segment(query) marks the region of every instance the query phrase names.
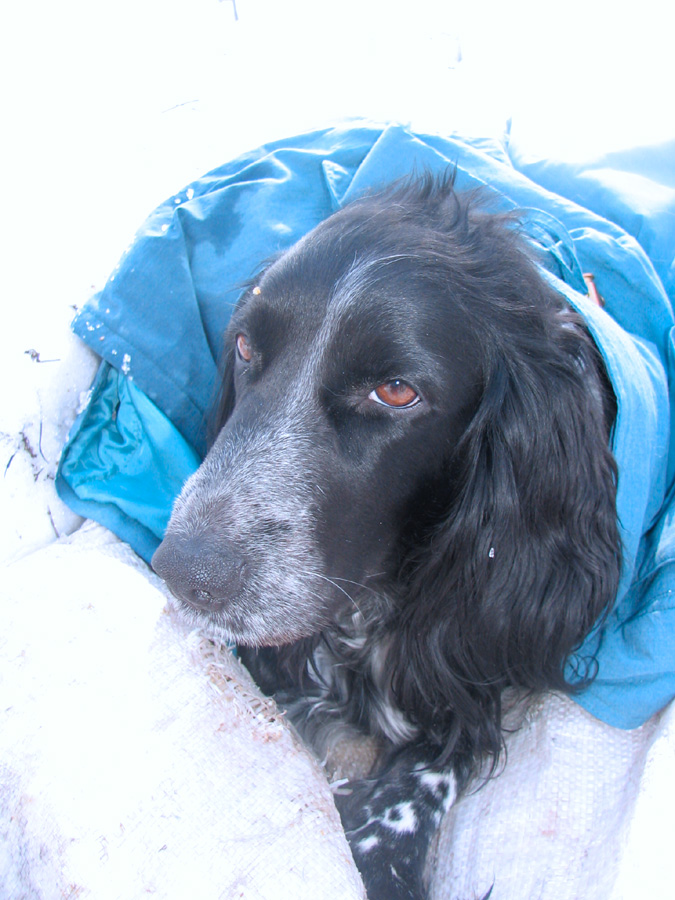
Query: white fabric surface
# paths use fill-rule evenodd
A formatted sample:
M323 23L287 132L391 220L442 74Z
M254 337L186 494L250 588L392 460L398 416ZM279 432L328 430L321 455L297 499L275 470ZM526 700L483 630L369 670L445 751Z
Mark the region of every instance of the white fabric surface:
M507 738L507 761L499 776L460 801L447 815L439 835L432 900L482 897L494 882L494 900L526 898L541 900L626 900L633 898L674 896L665 845L675 836L673 744L673 708L633 731L620 731L597 721L569 698L554 695L538 699L529 709L522 726ZM644 854L644 847L654 841L659 852ZM652 882L653 892L645 891L645 883Z
M160 582L128 548L99 526L88 525L73 536L23 558L6 569L2 594L3 630L0 647L0 896L7 899L76 897L103 900L134 897L270 900L285 898L362 898L364 894L323 773L299 744L272 703L260 695L239 663L226 651L221 652L187 631L166 609ZM66 579L70 588L54 602L54 587Z
M272 702L262 697L238 662L226 651L218 650L167 612L162 584L132 552L102 527L87 523L74 534L13 562L5 570L2 592L3 631L0 648L0 897L15 900L72 897L106 900L137 897L268 900L303 897L342 900L365 897L322 771L297 741ZM493 900L624 900L672 896L668 849L675 831L675 712L672 708L634 732L617 731L596 721L570 700L553 695L532 704L521 727L508 737L508 760L503 772L480 790L462 799L446 818L432 859L432 900L469 900L483 895L494 881Z

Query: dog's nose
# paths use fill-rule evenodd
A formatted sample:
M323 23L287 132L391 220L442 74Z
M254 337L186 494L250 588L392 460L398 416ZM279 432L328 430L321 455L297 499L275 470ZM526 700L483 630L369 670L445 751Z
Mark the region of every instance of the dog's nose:
M197 610L207 612L218 612L225 608L230 599L237 596L242 586L244 563L233 548L225 547L214 548L206 537L196 536L186 537L168 534L153 555L151 563L154 570L167 584L173 594Z

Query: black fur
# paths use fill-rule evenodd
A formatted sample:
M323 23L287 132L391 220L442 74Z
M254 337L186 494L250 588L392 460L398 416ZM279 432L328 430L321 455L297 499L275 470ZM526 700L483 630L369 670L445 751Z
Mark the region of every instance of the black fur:
M164 542L152 561L186 611L209 624L215 636L263 649L242 651L264 688L278 693L320 753L341 722L375 736L383 749L381 772L338 800L357 863L374 900L424 896L422 872L429 841L456 789L442 773L453 772L458 788L502 750L502 708L505 691L573 690L564 667L572 660L575 687L594 675L594 662L574 654L615 597L622 560L615 507L617 470L607 443L616 408L600 357L581 319L542 278L515 216L487 212L480 197L457 195L450 178L425 177L355 202L330 218L264 271L244 294L228 329L217 435L207 458L178 499ZM414 398L401 408L381 404L384 400Z

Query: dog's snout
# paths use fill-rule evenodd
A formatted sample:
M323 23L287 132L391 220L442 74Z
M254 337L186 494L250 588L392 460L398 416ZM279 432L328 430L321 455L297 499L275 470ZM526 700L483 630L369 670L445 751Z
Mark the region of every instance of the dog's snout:
M175 596L197 610L205 612L219 612L241 591L244 561L234 548L219 547L217 552L209 546L208 539L198 536L184 537L168 534L152 557L152 568L166 583Z

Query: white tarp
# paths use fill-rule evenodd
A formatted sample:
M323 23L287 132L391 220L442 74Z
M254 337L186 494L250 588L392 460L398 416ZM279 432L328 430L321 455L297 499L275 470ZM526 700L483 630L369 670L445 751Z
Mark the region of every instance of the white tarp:
M176 898L359 898L364 896L325 778L308 753L302 749L271 701L262 698L237 660L190 633L167 612L160 582L130 550L102 528L93 525L10 566L4 581L2 603L4 628L0 644L2 724L0 731L0 895L4 898L94 898L100 900L141 897ZM68 593L54 600L54 586L67 579Z
M73 535L17 560L6 569L2 590L3 627L0 642L0 896L13 900L73 897L106 900L137 897L268 900L295 898L348 900L364 896L322 769L299 743L272 702L262 697L236 659L185 628L167 608L161 582L130 550L102 527L87 523ZM675 734L672 710L634 732L619 731L599 723L569 700L554 696L535 702L520 729L508 738L508 761L503 774L460 802L446 817L434 856L433 900L465 900L482 895L494 881L494 900L625 900L669 895L669 844L675 831Z

